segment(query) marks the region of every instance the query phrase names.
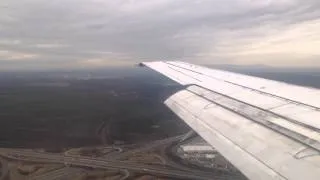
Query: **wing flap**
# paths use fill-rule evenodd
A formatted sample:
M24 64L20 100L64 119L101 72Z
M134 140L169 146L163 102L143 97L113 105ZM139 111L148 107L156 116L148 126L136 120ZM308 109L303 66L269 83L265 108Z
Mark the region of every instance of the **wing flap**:
M288 136L271 128L264 124L253 121L249 117L254 118L256 114L246 110L251 108L242 104L237 107L244 107L234 112L234 108L225 108L220 103L234 104L233 100L225 96L214 96L219 98L213 101L202 96L212 93L203 91L200 95L193 91L198 87L191 87L177 93L166 100L165 104L170 108L202 137L220 152L232 163L238 168L248 177L252 179L294 179L298 180L303 179L317 179L320 175L319 156L314 156L308 160L303 158L298 159L294 156L302 149L310 149L310 146L301 141ZM283 127L289 129L288 124L283 123ZM271 123L278 120L274 119L267 119ZM243 116L241 113L248 113L248 117ZM297 134L302 131L289 127L293 130L297 130ZM308 129L309 132L318 133L313 131ZM312 153L318 153L315 149ZM183 98L188 95L188 99ZM281 120L290 123L284 119ZM294 124L296 128L299 126Z

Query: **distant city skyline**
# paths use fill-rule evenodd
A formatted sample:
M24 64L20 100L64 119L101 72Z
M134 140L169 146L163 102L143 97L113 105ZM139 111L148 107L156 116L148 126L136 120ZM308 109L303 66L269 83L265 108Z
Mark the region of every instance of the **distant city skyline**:
M136 0L119 1L103 0L57 0L53 1L35 0L1 0L0 5L0 71L21 70L75 69L94 68L100 68L114 66L128 66L143 61L176 60L199 64L213 65L220 64L252 66L253 65L262 65L274 67L307 68L320 68L320 1L316 0L174 0L154 0L150 1Z

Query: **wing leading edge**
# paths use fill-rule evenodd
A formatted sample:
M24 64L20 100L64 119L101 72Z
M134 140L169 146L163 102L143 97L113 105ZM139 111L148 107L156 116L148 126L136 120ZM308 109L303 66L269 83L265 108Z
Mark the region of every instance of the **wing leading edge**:
M260 78L223 71L210 69L203 67L182 62L147 62L142 64L159 72L177 82L187 87L166 99L165 104L201 136L214 147L250 179L257 179L266 180L275 179L298 180L304 179L313 180L319 179L320 175L320 119L320 90L296 86Z

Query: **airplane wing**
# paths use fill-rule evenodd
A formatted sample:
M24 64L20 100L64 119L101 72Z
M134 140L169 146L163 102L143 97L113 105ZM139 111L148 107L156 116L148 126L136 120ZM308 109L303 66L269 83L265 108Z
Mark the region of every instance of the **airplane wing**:
M140 65L150 67L186 87L165 100L166 105L202 137L251 180L268 180L272 179L283 180L320 180L320 90L311 88L297 86L275 81L224 71L211 69L182 62L145 62Z

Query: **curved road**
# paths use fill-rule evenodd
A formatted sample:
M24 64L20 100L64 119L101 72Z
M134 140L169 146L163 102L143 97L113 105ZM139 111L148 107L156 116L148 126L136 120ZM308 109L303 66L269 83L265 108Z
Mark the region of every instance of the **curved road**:
M63 168L53 171L43 174L36 176L30 178L30 180L51 180L64 179L68 179L78 175L83 171L81 169L75 168L66 167L64 168Z

